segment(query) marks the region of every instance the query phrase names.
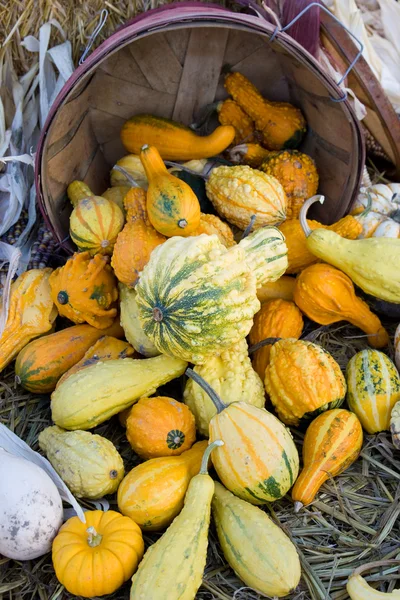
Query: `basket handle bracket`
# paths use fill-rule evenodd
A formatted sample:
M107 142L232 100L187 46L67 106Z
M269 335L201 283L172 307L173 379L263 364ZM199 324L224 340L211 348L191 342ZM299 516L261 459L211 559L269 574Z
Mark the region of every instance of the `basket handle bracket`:
M83 52L79 61L79 66L81 66L88 56L91 49L97 37L103 28L108 18L109 14L108 9L102 9L99 17L99 21L96 27L90 36L86 46Z

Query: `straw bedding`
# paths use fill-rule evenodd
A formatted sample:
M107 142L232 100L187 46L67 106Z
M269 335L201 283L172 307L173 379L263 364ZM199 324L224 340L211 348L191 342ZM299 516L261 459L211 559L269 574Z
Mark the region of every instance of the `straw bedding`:
M400 453L393 448L389 432L366 437L361 456L345 473L324 484L314 503L296 516L293 511L293 504L285 499L264 508L279 523L296 544L301 558L303 575L301 583L290 599L341 600L347 598L345 587L347 578L356 566L376 560L400 558ZM87 37L97 25L99 9L108 8L110 15L96 43L108 36L120 24L138 12L152 8L161 2L119 0L114 2L72 0L60 2L39 0L15 1L0 4L0 39L5 39L14 30L10 43L16 68L21 74L29 65L29 57L18 42L28 34L36 34L41 24L55 18L68 32L72 32L73 55L76 63L87 42ZM29 444L33 449L38 450L37 438L40 431L51 424L49 396L29 394L15 384L12 366L0 376L0 420ZM20 600L51 600L72 598L56 580L51 563L51 556L24 563L0 558L0 598ZM202 586L197 595L198 600L258 600L262 597L245 586L237 579L225 561L212 527L206 569ZM367 347L366 338L350 326L336 325L314 329L309 322L306 329L307 339L319 343L332 354L344 370L349 359L358 351ZM127 471L134 466L137 459L131 450L118 420L114 418L94 431L112 440L123 457ZM47 263L50 255L57 261L57 248L48 231L42 225L37 232L36 254L31 257L36 267ZM397 566L370 575L367 580L382 591L391 591L396 584ZM127 599L129 595L129 582L109 598L113 600ZM181 400L181 382L162 390ZM156 542L160 534L145 534L146 545ZM304 432L294 430L293 434L300 450ZM385 321L393 340L396 323ZM8 241L18 237L18 228L8 234ZM111 508L116 508L115 496L110 499Z

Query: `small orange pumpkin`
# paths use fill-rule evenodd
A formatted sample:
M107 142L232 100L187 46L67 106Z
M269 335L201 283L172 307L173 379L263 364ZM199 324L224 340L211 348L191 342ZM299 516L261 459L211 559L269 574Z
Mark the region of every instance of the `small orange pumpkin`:
M146 459L178 455L189 449L195 441L196 433L194 416L186 405L171 398L161 397L142 398L131 409L126 421L126 434L129 442L135 452L141 457Z
M300 311L294 303L281 299L275 299L263 304L259 312L255 315L253 326L250 332L249 336L250 344L255 345L267 338L299 338L303 329L303 319ZM252 359L253 368L264 382L266 368L269 363L271 345L267 345L254 352Z

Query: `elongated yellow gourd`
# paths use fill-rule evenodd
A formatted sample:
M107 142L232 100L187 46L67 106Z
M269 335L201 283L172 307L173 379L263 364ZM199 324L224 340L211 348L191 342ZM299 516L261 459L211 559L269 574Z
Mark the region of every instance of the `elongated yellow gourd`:
M399 560L384 560L366 564L359 567L353 572L349 578L346 588L348 594L352 600L400 600L400 589L395 589L390 593L381 592L370 586L361 574L366 571L379 567L399 566Z
M131 405L141 397L153 395L158 387L183 374L187 365L185 361L175 358L164 356L138 360L128 358L112 360L95 364L73 374L60 384L53 393L51 399L52 418L55 424L65 429L72 430L80 429L85 430L93 428Z
M160 539L147 550L137 572L132 579L130 600L194 600L201 583L206 560L211 503L214 492L214 482L207 472L207 465L210 453L217 446L223 445L222 440L217 440L205 450L200 471L190 482L186 495L183 509Z
M316 229L311 231L306 221L307 210L311 204L317 201L324 202L324 196L317 195L304 202L300 215L300 219L303 230L307 238L306 242L308 250L317 257L343 271L365 292L380 299L395 303L400 303L400 238L387 238L383 237L353 240L347 240L334 232L326 229Z
M287 536L267 515L264 511L235 496L223 487L220 483L216 482L214 495L212 503L212 511L220 544L226 560L244 584L270 597L284 597L297 587L300 581L301 571L299 557L294 545Z

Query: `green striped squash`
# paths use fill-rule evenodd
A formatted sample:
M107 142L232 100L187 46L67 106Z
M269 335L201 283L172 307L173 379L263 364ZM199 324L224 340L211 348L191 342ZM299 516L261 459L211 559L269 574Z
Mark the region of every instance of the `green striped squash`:
M275 227L270 226L258 229L240 241L239 246L245 250L246 254L246 260L249 267L253 272L256 277L257 283L257 289L267 283L276 281L283 275L288 266L287 248L284 235Z
M390 429L391 412L396 402L400 400L400 379L399 374L394 364L384 353L377 350L368 349L360 352L350 359L346 369L347 389L347 401L350 409L356 414L365 430L371 434Z
M215 235L203 235L192 237L172 237L153 251L136 287L139 316L144 332L161 353L199 364L203 363L209 355L216 354L236 343L247 335L251 328L254 314L261 308L256 295L256 280L246 263L246 254L243 248L237 245L227 250Z
M267 515L264 511L238 498L225 489L220 483L216 482L212 505L212 511L220 544L227 562L242 581L248 586L269 597L285 597L298 586L301 574L300 560L295 547L289 538Z
M99 196L91 196L79 201L74 208L70 216L70 233L72 241L76 244L80 251L89 251L92 256L98 253L111 255L118 233L122 230L124 223L124 214L116 203Z
M233 494L251 503L260 505L280 499L287 493L297 478L299 467L299 456L290 431L273 415L264 409L258 408L244 402L236 402L227 406L211 419L209 427L210 442L220 439L224 440L224 445L215 449L212 456L212 461L221 481Z

